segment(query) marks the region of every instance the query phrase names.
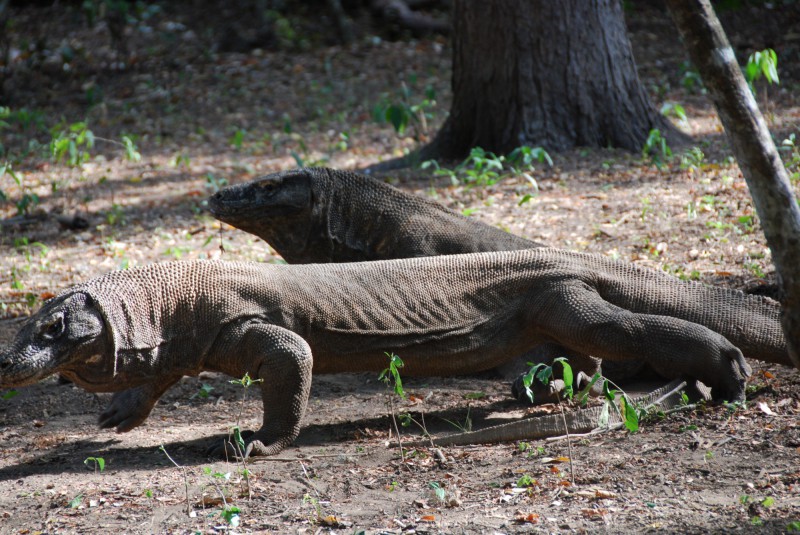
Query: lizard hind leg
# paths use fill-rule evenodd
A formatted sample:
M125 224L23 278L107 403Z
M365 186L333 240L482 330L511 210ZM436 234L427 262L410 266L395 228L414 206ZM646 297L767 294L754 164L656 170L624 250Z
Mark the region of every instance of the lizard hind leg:
M711 387L713 397L718 400L739 401L744 399L746 380L751 371L740 350L722 335L700 324L677 317L634 312L605 301L598 293L588 286L575 284L562 286L549 302L557 305L548 310L540 310L537 318L539 326L547 335L573 350L585 352L607 360L640 360L650 365L659 374L668 378L688 377L699 380Z

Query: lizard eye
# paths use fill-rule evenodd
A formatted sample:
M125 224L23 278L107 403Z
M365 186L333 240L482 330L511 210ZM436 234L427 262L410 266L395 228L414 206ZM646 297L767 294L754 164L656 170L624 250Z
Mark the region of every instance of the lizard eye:
M64 331L64 321L63 316L59 314L59 315L53 317L46 323L41 328L40 332L43 337L47 339L54 339L60 336Z

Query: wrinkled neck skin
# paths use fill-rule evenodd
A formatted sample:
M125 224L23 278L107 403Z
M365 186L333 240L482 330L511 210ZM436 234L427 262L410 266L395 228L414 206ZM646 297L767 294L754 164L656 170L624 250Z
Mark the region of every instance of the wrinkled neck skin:
M325 169L315 170L312 182L312 208L306 253L309 262L353 262L379 260L410 256L387 244L396 238L394 233L397 229L391 212L400 213L404 211L398 204L396 192L378 182L355 174Z
M144 384L152 383L154 379L165 372L157 359L152 360L146 352L129 353L128 355L115 355L113 351L107 352L98 347L91 349L81 358L63 367L59 372L80 387L91 392L116 392L140 386Z

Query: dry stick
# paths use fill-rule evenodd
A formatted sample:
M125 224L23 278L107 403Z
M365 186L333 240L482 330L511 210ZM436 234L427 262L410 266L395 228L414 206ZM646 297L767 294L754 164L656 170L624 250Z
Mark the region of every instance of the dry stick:
M390 404L390 408L392 419L397 437L398 442L400 450L402 463L408 469L406 465L403 445L396 419L394 406L393 397L389 397Z
M188 480L187 469L179 464L171 457L162 444L159 449L161 450L176 467L182 470L184 478L185 489L187 510L187 516L191 516L191 508L189 500L189 495Z
M559 407L561 411L562 418L565 428L568 446L569 460L571 479L571 483L574 488L575 485L574 473L573 460L573 454L570 437L567 424L564 410L563 405L560 400L560 398L557 398Z

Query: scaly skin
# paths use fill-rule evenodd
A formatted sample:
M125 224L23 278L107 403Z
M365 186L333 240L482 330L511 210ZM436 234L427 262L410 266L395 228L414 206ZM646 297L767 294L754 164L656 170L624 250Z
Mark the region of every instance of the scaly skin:
M789 365L778 304L771 300L678 280L667 275L614 262L603 257L541 248L529 250L360 263L298 266L197 261L166 263L111 273L72 288L53 299L28 321L10 346L0 351L0 387L20 386L60 371L86 390L117 392L100 425L125 431L143 422L162 393L182 376L212 370L240 378L246 372L261 383L265 423L248 441L248 454L274 455L298 436L313 372L377 371L385 367L385 350L402 356L406 375L454 375L487 370L542 342L555 342L571 352L613 360L642 359L666 377L690 377L709 385L715 398L741 401L750 370L742 355Z

